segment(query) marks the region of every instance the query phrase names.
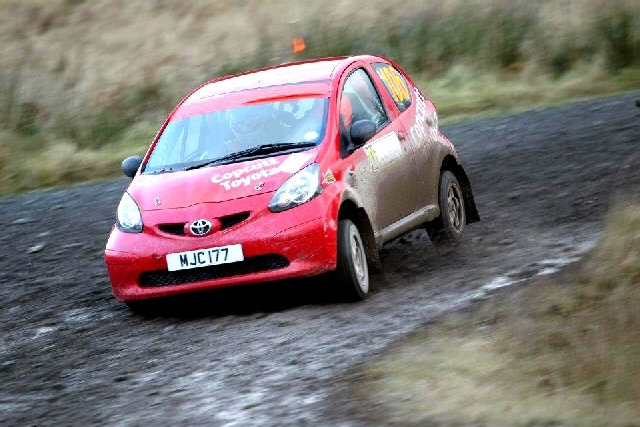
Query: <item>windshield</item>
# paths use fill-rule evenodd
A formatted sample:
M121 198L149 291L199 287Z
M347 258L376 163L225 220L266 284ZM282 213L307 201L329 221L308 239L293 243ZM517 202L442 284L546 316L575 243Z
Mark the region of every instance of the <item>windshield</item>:
M183 170L195 165L206 163L216 164L216 160L224 161L227 157L234 160L239 158L233 154L240 152L252 152L251 148L278 143L278 151L301 150L306 149L321 142L325 132L328 98L297 98L289 100L248 105L225 110L215 111L184 118L168 123L152 152L144 169L144 173L153 173Z

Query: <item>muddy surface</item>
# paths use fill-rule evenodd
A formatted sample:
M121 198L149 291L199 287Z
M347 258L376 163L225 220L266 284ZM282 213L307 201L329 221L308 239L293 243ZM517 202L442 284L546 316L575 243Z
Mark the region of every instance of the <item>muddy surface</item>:
M468 228L464 244L455 250L435 249L424 232L415 232L386 246L381 253L385 274L374 279L375 291L370 299L360 304L341 304L324 291L324 279L229 289L168 302L165 315L148 318L137 316L112 298L101 254L126 180L0 198L0 425L305 425L355 425L376 423L362 416L370 409L344 396L346 374L375 356L391 343L444 312L470 303L488 292L505 277L515 279L538 274L580 253L602 228L602 218L614 194L640 185L640 109L634 105L638 94L471 122L445 128L445 132L455 143L472 182L483 221Z

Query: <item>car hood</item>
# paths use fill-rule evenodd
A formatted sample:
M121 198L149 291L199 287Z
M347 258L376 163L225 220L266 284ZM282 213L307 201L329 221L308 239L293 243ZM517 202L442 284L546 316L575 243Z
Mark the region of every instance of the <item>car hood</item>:
M317 148L308 151L252 160L243 162L178 172L155 174L141 174L135 177L128 190L143 211L189 207L199 203L222 202L277 190L288 178L315 160L317 156Z

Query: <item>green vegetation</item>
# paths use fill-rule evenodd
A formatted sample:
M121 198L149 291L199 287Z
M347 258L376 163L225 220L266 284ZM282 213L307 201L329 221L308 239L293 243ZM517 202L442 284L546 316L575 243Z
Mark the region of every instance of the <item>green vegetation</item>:
M482 304L471 312L453 313L434 326L398 346L365 371L362 382L353 385L363 399L379 405L395 422L404 423L438 419L470 424L477 423L499 426L563 425L568 426L640 426L640 205L637 201L616 206L608 217L603 238L582 265L547 281L528 285Z
M364 11L355 3L326 1L293 3L282 0L252 3L252 14L239 2L126 1L38 0L0 2L0 12L17 18L0 22L0 33L7 42L0 51L0 192L9 192L93 178L117 176L121 154L142 154L169 111L189 89L212 77L290 60L373 52L390 57L408 70L440 109L441 117L449 121L469 115L497 112L640 88L640 4L633 0L547 0L541 3L522 0L441 0L427 3L417 0L371 0L371 11ZM303 36L307 49L296 56L289 53L291 36ZM319 12L334 9L333 15Z
M640 7L639 3L624 0L602 1L597 0L564 2L557 1L535 2L524 0L498 1L453 1L444 6L427 8L417 13L401 17L400 21L392 23L386 15L370 26L347 26L342 23L316 23L306 37L311 48L302 54L306 57L324 56L328 54L345 55L357 52L369 52L382 54L392 58L412 72L425 72L430 76L441 74L456 64L464 64L475 70L519 70L526 64L536 63L537 72L558 77L571 70L579 63L603 59L605 69L614 74L627 67L640 65ZM558 13L553 19L545 16Z

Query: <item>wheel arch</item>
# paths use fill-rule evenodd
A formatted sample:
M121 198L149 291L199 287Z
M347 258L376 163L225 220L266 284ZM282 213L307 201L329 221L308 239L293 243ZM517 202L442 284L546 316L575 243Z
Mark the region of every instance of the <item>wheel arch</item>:
M361 234L369 268L374 273L381 273L382 267L376 242L373 228L368 216L364 208L360 207L351 199L342 200L338 213L338 221L345 219L350 219L357 227Z
M480 221L480 217L476 205L469 179L464 169L457 161L453 155L448 154L444 158L441 165L440 171L450 171L455 175L462 189L464 195L467 224Z

